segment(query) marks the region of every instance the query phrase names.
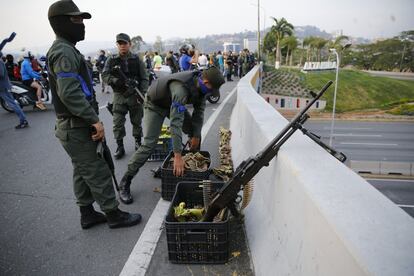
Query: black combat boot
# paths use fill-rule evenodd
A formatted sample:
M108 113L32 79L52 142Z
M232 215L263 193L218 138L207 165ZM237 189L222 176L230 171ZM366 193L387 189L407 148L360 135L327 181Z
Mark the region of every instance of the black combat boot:
M81 224L82 229L87 229L93 226L101 223L105 223L107 220L104 214L103 214L99 212L95 211L92 205L87 205L89 206L80 206L81 220L80 218Z
M141 137L137 137L136 139L135 137L135 150L136 152L141 145Z
M125 174L121 180L121 181L119 184L119 197L122 202L126 204L129 204L133 202L133 200L132 196L130 192L130 188L131 182L133 177Z
M118 144L116 151L114 155L115 159L119 159L123 157L125 155L125 151L124 146L122 138L121 140L117 140L117 146Z
M106 213L108 225L111 228L129 227L137 224L141 221L142 217L140 214L133 214L121 211L118 208L114 210Z

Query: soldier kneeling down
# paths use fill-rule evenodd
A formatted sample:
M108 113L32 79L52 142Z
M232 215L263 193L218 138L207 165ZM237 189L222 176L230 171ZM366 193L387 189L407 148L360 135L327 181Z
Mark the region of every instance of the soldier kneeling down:
M176 176L181 176L184 172L184 163L181 155L182 145L182 131L187 134L191 141L190 150L196 150L199 148L204 115L206 96L210 94L219 95L219 88L225 81L220 71L216 67L212 67L201 72L197 71L188 71L172 74L158 79L153 82L148 90L144 106L144 120L145 130L143 143L134 154L129 162L127 171L123 177L119 186L120 190L120 200L127 204L132 203L133 199L130 192L131 179L137 174L139 169L143 166L157 144L164 120L167 116L170 120L170 126L174 155L174 167L173 171ZM193 105L194 110L191 115L186 108L187 103Z

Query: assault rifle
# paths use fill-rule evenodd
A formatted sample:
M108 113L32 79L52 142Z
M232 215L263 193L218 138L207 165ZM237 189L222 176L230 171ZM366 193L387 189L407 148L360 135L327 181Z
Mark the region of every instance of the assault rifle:
M97 145L97 153L98 157L102 158L107 164L111 174L116 190L119 191L118 181L117 180L115 174L115 168L113 160L111 154L111 152L105 140L101 140L103 141L99 141Z
M138 89L139 83L137 80L133 79L127 77L121 69L121 67L117 65L112 70L112 72L120 77L122 81L124 81L127 88L126 94L130 95L135 94L137 95L138 101L140 104L144 104L145 97L143 93ZM108 102L106 107L109 112L113 115L113 104Z
M263 167L268 166L270 161L277 155L280 148L297 130L301 130L306 135L316 142L329 152L335 157L342 162L346 161L346 156L342 153L336 151L322 142L318 136L310 132L303 127L303 124L311 117L306 113L314 103L319 100L332 83L330 80L321 90L318 94L313 93L313 98L291 121L264 149L255 156L243 161L236 169L233 177L224 184L222 188L212 195L212 199L201 221L209 222L213 220L214 218L223 208L228 207L235 217L241 216L237 206L238 194L244 187Z

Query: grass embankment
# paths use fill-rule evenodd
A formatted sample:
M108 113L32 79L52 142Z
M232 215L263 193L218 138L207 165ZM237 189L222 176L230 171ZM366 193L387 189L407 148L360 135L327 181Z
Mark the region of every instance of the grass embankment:
M340 69L339 76L336 108L337 112L356 111L372 109L390 110L390 113L397 115L412 115L414 106L406 103L414 102L414 81L393 79L386 77L376 77L364 72L354 70ZM296 69L282 69L283 72L299 75L301 85L316 92L320 90L326 82L330 80L335 81L335 71L323 72L314 72L305 74ZM334 82L322 98L327 101L326 111L331 111L333 106L334 88L335 84Z

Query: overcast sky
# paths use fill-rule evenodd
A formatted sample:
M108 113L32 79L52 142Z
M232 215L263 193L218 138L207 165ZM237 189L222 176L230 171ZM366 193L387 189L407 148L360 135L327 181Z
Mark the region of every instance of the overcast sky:
M257 0L191 0L183 1L153 0L149 1L135 0L75 0L81 11L89 11L92 15L92 20L86 20L86 41L113 41L118 32L126 32L132 36L141 35L145 41L153 42L158 35L165 39L173 37L202 37L208 34L230 33L257 29ZM353 36L369 38L390 37L396 35L401 31L414 29L414 0L291 0L287 1L269 0L261 0L261 25L266 17L265 24L268 28L272 23L271 16L278 18L284 17L295 26L308 25L313 25L328 32L343 30L344 34ZM11 50L23 47L47 46L52 43L54 36L47 19L47 10L53 0L0 0L1 5L0 30L0 38L6 37L13 31L17 33L17 37L6 49Z

